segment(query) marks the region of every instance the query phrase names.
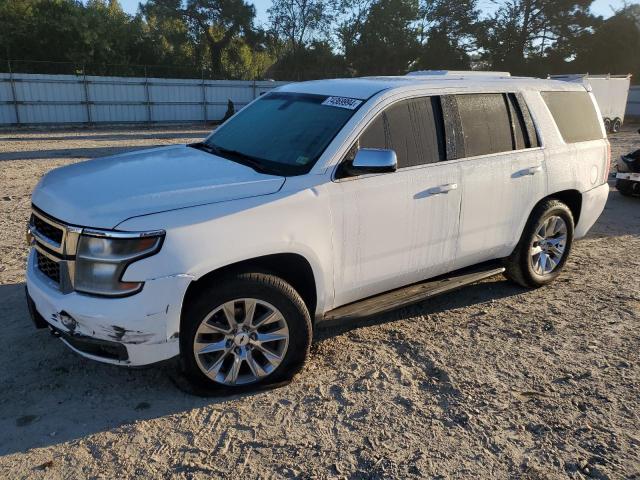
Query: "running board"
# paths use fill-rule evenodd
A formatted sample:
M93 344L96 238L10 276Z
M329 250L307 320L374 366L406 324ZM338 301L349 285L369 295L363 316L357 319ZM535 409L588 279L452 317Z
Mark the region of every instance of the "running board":
M359 319L387 312L403 306L414 304L435 296L458 289L467 285L495 276L504 272L506 268L493 266L489 269L477 270L465 270L453 273L445 278L440 277L406 287L391 291L343 306L337 308L328 312L324 315L323 321L328 321L350 319Z

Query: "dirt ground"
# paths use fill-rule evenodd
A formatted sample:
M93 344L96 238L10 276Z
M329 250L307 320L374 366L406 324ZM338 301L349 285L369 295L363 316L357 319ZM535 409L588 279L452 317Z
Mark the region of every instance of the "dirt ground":
M79 358L46 332L32 328L24 301L25 227L30 206L30 193L41 175L57 166L130 149L197 140L207 133L201 126L181 127L0 132L0 386L0 478L209 478L213 477L300 478L640 478L640 198L624 198L613 188L605 212L588 237L578 242L564 274L554 285L534 291L523 290L498 277L424 303L365 321L318 331L306 369L289 385L275 390L224 398L193 397L176 388L170 366L134 370L107 366ZM612 137L614 157L640 147L637 126Z

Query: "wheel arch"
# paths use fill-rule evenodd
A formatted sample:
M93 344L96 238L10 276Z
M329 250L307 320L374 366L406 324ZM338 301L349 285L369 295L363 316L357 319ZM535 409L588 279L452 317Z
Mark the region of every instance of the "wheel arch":
M291 285L300 295L308 309L312 320L315 316L319 295L317 277L310 262L303 255L295 253L279 253L260 256L240 261L217 268L194 280L190 283L184 296L182 314L188 305L203 291L211 287L220 279L228 275L243 273L265 273L277 276Z
M574 219L574 227L576 227L580 219L583 200L582 195L578 190L572 189L559 191L542 198L531 207L529 214L526 218L523 218L517 231L517 238L513 239L512 249L515 249L523 234L527 224L538 206L548 200L555 199L567 205L571 212Z
M554 199L563 202L571 210L574 220L574 226L578 224L581 215L583 199L582 198L582 194L577 190L572 189L570 190L566 190L554 193L542 199L534 208L544 201Z

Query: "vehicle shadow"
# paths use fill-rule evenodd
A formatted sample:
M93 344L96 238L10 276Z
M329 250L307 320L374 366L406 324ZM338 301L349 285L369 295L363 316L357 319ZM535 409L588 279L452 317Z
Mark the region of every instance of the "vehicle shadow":
M342 335L354 330L418 317L423 317L441 313L459 308L463 308L519 295L528 291L499 276L486 281L466 286L460 289L436 296L416 304L405 306L382 314L356 319L335 320L319 324L314 337L314 342L322 342L337 336Z
M24 284L0 285L0 316L3 320L4 333L0 338L0 383L4 386L0 393L0 456L58 444L119 427L125 427L141 420L148 420L191 410L208 405L230 402L242 397L262 395L265 391L248 391L234 395L201 397L184 390L175 361L143 369L131 369L97 363L77 356L45 330L36 330L29 317L24 298ZM314 341L321 342L358 328L391 322L417 316L423 316L520 294L523 290L505 281L487 281L411 306L363 320L348 321L319 328Z
M609 195L604 211L596 223L590 231L587 238L593 238L617 236L630 235L637 235L640 230L640 196L630 197L624 196L616 190L612 188ZM610 179L609 184L613 188L615 181Z
M153 419L218 403L230 402L241 397L260 395L259 391L248 391L236 395L200 397L181 390L176 362L168 362L148 368L136 369L107 365L85 359L73 353L46 330L36 330L29 317L24 296L24 284L0 285L0 315L4 332L0 338L0 456L58 444L122 426L130 425L140 420Z

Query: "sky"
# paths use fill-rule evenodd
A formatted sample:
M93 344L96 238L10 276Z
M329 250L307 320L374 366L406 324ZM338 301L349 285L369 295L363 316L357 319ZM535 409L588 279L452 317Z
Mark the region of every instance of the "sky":
M592 6L592 10L595 14L600 15L606 18L612 15L612 8L619 8L623 6L625 0L595 0ZM271 0L254 0L252 3L256 6L258 24L267 24L268 17L266 12L271 4ZM119 0L124 10L132 14L136 13L140 0ZM480 0L480 7L486 10L491 10L493 3L491 0ZM628 3L638 3L633 0Z

